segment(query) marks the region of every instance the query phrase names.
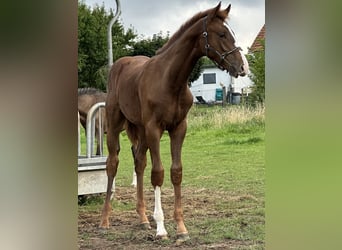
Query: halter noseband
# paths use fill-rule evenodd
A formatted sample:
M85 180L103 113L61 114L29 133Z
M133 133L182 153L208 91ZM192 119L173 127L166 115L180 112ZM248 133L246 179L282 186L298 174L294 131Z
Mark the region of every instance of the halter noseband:
M224 58L230 54L235 53L233 52L243 50L239 47L236 47L229 51L224 51L222 54L220 53L208 43L208 36L206 24L207 18L207 16L205 16L203 20L203 26L204 30L203 34L202 34L205 39L206 44L205 45L206 55L208 58L208 50L211 50L217 54L220 58L221 59L219 63L215 62L217 61L212 60L215 64L218 67L222 70L224 70L224 67L221 65L223 61L225 61L229 64L227 65L231 65L231 63L226 59Z

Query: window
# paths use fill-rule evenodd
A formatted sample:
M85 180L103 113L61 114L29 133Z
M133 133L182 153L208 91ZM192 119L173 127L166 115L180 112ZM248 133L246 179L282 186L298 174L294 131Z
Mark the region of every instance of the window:
M216 84L216 74L214 73L206 73L208 74L203 74L203 83L206 84Z

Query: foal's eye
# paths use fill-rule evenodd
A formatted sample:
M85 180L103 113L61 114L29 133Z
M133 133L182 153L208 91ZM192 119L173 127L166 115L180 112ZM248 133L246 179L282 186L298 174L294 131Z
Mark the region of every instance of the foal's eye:
M225 37L225 33L223 32L219 33L218 34L220 38L224 38Z

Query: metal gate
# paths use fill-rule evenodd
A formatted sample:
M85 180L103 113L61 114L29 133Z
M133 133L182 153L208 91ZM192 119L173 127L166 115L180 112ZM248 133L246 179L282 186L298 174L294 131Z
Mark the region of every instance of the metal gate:
M103 156L103 125L102 123L103 107L105 107L105 102L101 102L95 104L89 111L87 115L86 132L86 154L84 155L81 154L80 127L80 119L78 126L78 195L101 193L106 192L107 185L106 164L107 156ZM94 155L95 132L95 128L96 116L98 113L98 120L97 118L99 124L98 129L100 148L100 155Z

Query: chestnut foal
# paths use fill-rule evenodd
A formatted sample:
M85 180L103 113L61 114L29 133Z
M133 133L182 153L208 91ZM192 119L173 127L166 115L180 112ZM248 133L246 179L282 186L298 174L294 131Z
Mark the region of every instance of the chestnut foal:
M107 142L109 153L107 161L107 168L108 182L106 199L103 207L100 228L108 228L111 208L110 200L113 181L116 175L119 161L118 156L120 150L119 135L124 126L134 147L134 161L137 178L137 202L136 209L141 222L146 228L150 228L146 212L143 190L143 175L146 164L146 154L149 149L152 161L151 182L154 188L155 198L155 207L153 216L157 225L156 238L167 238L167 232L164 226L164 218L161 200L161 186L163 185L164 171L160 156L160 140L164 130L168 131L170 138L172 162L171 169L171 179L174 189L174 218L177 224L177 242L182 242L190 238L184 223L181 199L182 166L181 157L181 150L187 127L186 116L193 102L193 98L187 84L189 76L197 60L203 56L207 56L216 63L219 68L228 72L235 77L246 75L248 68L247 62L240 50L235 44L235 40L231 32L225 24L226 19L230 10L230 4L226 9L220 10L221 2L216 7L197 14L187 21L152 58L143 56L125 57L121 58L114 63L110 71L106 104L107 130Z

